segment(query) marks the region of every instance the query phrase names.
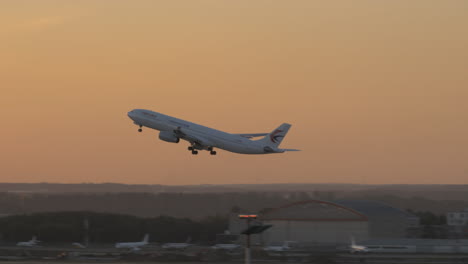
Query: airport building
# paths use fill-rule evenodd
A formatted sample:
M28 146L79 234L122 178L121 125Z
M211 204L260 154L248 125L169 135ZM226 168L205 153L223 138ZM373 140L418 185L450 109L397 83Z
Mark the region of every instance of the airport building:
M406 238L412 236L411 233L412 230L418 229L419 225L419 218L416 216L406 211L392 207L383 203L365 200L338 200L336 203L353 209L365 215L368 219L369 237L373 239L389 239Z
M467 208L463 211L455 212L451 212L447 213L447 225L452 226L464 226L468 225L468 208Z
M468 238L468 208L464 209L466 210L455 212L451 212L447 213L446 218L447 216L447 222L449 233L449 237L456 238Z
M342 200L333 202L317 200L308 200L289 204L270 210L259 216L259 220L264 224L269 224L273 226L259 236L257 242L264 245L273 244L285 241L295 241L305 244L349 244L352 236L357 242L371 239L386 239L407 238L409 229L418 227L419 219L415 216L402 210L397 209L384 204L371 201L351 200ZM245 221L241 221L231 216L230 228L231 234L240 234L246 227Z
M351 235L357 239L364 240L369 239L369 225L367 216L350 208L331 202L315 200L310 200L286 205L270 211L262 216L262 220L264 224L270 224L274 226L263 234L263 240L268 244L283 241L296 241L302 243L310 243L333 244L349 243Z

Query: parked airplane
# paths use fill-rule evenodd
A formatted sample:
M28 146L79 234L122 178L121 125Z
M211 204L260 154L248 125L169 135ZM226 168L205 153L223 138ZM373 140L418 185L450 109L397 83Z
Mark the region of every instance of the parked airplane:
M186 242L182 243L166 243L162 245L162 248L165 249L177 249L182 250L187 248L193 245L194 244L190 244L191 240L190 236L189 238L187 238Z
M264 247L264 250L267 251L287 251L291 250L295 248L298 248L299 244L297 241L284 241L283 243L279 244L274 244Z
M192 145L187 148L195 155L198 154L198 150L209 150L211 155L216 155L214 148L217 148L236 153L245 154L259 154L282 153L288 151L299 151L295 149L282 149L278 147L290 128L290 124L284 123L276 129L269 133L231 134L186 121L148 110L140 109L135 109L127 113L129 117L133 122L140 127L137 131L142 132L142 126L151 128L160 131L159 138L164 141L173 143L177 143L182 139L187 141ZM258 140L250 140L256 137L264 137Z
M123 242L117 243L115 244L115 248L124 248L134 250L136 251L142 249L139 247L142 247L148 244L149 238L149 234L145 234L145 235L142 241L138 242Z
M351 236L350 238L351 240L351 245L349 247L350 253L354 254L355 253L365 253L369 252L369 250L366 246L358 245L355 242L354 237Z
M19 242L16 244L17 246L26 247L34 247L39 246L36 244L42 241L37 240L36 236L33 236L31 240L24 242Z
M234 250L240 248L240 245L236 244L216 244L211 247L211 248L215 249L230 250Z
M76 248L82 248L83 249L88 247L80 243L76 242L75 242L71 244L73 245L72 246Z

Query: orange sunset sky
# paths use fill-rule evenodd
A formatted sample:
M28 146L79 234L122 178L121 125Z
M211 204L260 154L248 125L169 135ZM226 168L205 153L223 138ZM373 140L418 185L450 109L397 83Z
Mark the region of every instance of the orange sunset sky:
M468 0L313 1L203 1L17 1L0 2L0 108L1 126L0 149L0 182L105 182L163 184L293 183L310 182L381 184L406 183L434 184L439 183L468 184ZM219 151L216 157L204 152L194 157L186 150L188 143L171 144L158 140L157 131L146 129L141 135L126 114L132 108L146 108L232 133L254 133L269 132L283 122L294 124L281 146L304 151L283 154L252 156Z

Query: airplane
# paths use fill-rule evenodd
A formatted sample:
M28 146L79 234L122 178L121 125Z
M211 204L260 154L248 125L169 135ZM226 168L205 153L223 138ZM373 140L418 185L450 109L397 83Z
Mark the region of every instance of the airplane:
M236 244L216 244L211 247L211 248L215 249L230 250L234 250L240 248L240 245Z
M270 133L233 134L214 129L190 122L152 111L143 109L135 109L127 113L128 117L133 120L135 124L139 126L138 132L142 132L142 127L146 127L160 131L159 136L160 140L172 143L178 143L182 139L190 143L188 149L193 155L197 155L199 150L208 150L212 156L218 154L213 148L217 148L236 153L243 154L260 154L283 153L287 151L300 151L296 149L282 149L278 147L286 135L291 126L290 124L284 123ZM251 140L251 138L263 137L257 140Z
M267 251L277 251L275 252L282 251L288 251L298 247L299 243L296 241L284 241L284 242L278 245L279 244L275 244L264 247L264 250Z
M355 253L368 253L369 251L369 250L366 246L358 245L355 242L354 237L350 236L351 244L349 247L350 253L354 254Z
M17 246L26 247L35 247L39 246L36 244L42 241L37 240L36 236L33 236L32 239L26 242L19 242L15 245Z
M72 246L76 248L82 248L83 249L88 247L78 242L74 242L73 244L72 242Z
M115 244L115 248L122 248L129 249L135 251L137 251L141 249L140 247L142 247L148 244L149 238L149 234L145 234L145 235L142 241L138 242L123 242L117 243Z
M187 248L193 245L194 244L190 244L191 239L189 236L186 241L187 242L181 243L166 243L162 245L162 248L165 249L178 249L182 250Z

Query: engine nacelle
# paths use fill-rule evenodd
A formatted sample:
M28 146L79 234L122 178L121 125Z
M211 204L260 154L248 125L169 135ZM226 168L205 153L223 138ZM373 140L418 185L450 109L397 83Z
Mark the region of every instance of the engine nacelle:
M160 140L172 143L179 143L180 139L176 136L175 135L173 132L169 131L161 131L159 134L159 138Z

